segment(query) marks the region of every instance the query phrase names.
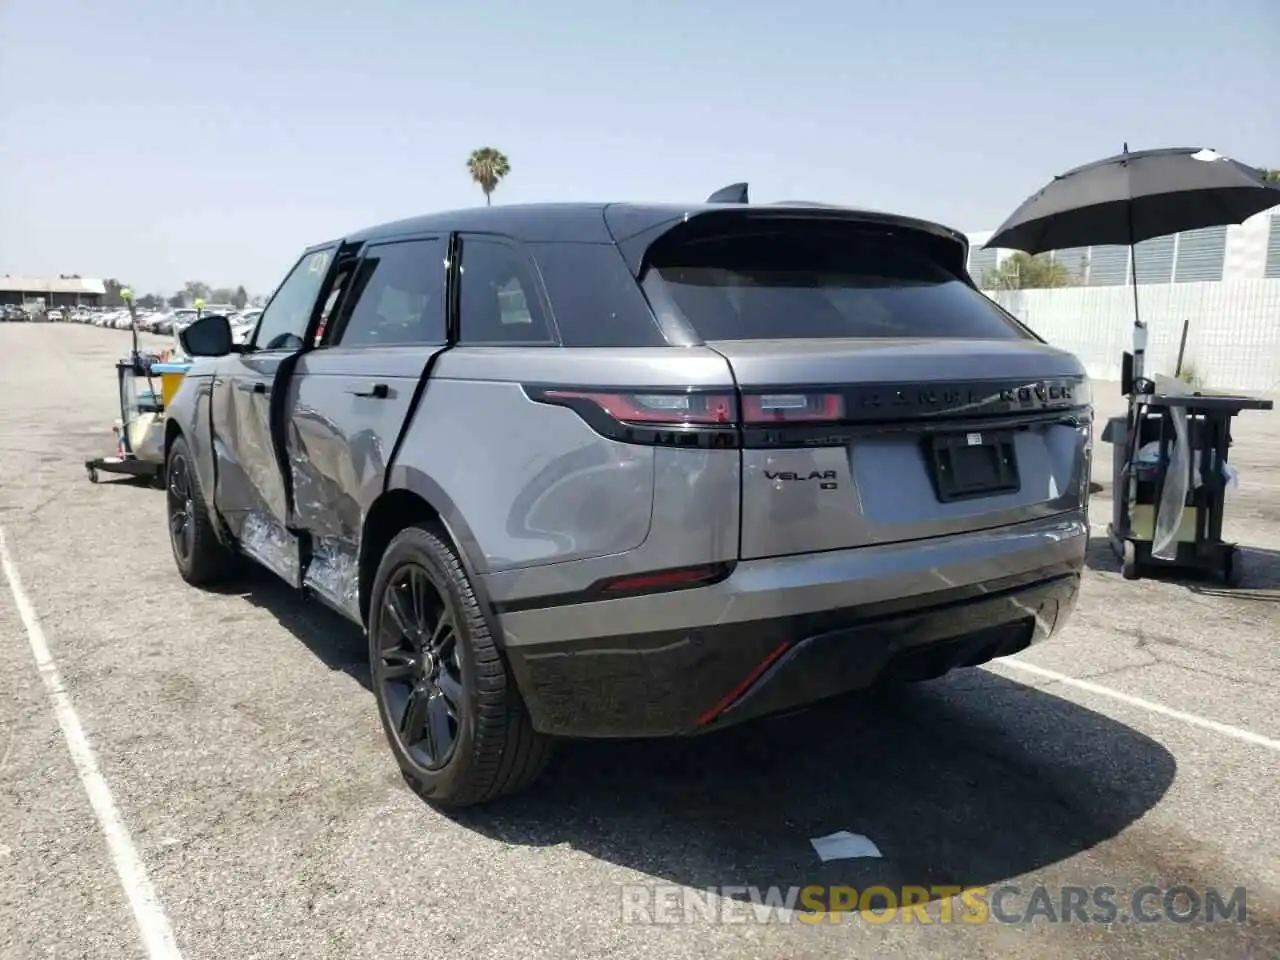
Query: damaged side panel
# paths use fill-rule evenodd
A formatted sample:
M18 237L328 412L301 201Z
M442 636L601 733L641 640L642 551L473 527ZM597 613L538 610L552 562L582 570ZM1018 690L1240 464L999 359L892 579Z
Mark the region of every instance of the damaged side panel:
M394 347L333 348L312 351L301 357L287 390L287 453L293 481L296 527L311 536L311 556L302 583L359 623L358 568L360 537L368 511L384 488L389 463L425 369L440 345L407 345Z
M254 356L250 354L233 358L214 380L212 404L213 444L216 467L215 503L242 551L292 585L299 586L299 561L296 538L285 527L287 512L284 486L277 463L270 428L270 400L275 373L282 356Z

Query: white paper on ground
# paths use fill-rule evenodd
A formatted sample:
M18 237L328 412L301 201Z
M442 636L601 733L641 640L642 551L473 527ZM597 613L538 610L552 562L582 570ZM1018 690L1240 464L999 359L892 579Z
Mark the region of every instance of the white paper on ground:
M845 831L839 831L830 835L818 838L811 838L811 843L822 862L838 859L865 858L881 858L882 855L875 843L865 836Z

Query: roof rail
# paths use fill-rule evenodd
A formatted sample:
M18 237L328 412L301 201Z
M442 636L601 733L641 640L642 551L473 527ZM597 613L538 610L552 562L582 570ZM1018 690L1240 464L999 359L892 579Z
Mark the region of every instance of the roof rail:
M729 203L748 204L748 185L745 181L729 185L711 194L706 201L708 204L715 203Z

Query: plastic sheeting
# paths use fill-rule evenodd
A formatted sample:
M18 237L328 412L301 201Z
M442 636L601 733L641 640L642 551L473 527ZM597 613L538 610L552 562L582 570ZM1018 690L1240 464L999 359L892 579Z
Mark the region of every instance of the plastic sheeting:
M292 584L297 585L298 562L296 541L283 527L262 513L254 512L247 515L240 537L242 547L270 569Z
M321 540L314 548L312 557L305 576L305 584L358 616L359 608L358 592L359 588L359 570L353 549L344 549L342 545L332 540Z
M1164 473L1164 482L1156 519L1153 539L1152 554L1155 558L1165 560L1176 560L1178 546L1178 533L1181 528L1186 499L1191 481L1191 457L1187 423L1187 413L1185 407L1173 406L1170 410L1175 436L1168 452L1168 461Z

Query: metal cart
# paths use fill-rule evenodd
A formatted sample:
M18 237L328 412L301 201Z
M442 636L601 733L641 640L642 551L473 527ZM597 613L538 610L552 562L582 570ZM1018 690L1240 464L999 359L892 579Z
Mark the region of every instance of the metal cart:
M160 364L159 357L143 353L139 346L135 305L128 291L122 291L131 315L133 340L130 356L116 363L119 397L120 419L116 429L116 452L114 456L86 459L85 466L89 480L98 483L100 473L110 473L148 479L162 487L164 478L163 441L165 404L175 388L173 381L180 381L186 365L178 364ZM163 393L156 390L157 381L162 384Z
M163 403L160 395L152 385L151 358L135 352L131 357L118 361L116 365L120 405L120 420L116 430L116 455L87 459L85 465L89 480L97 484L101 472L151 479L158 485L162 484L163 464L162 455L157 455L151 439L154 434L163 432ZM144 379L148 385L146 389L140 389L139 379Z
M1238 545L1221 540L1227 479L1224 470L1231 442L1230 421L1243 410L1272 410L1273 401L1243 396L1156 393L1152 381L1139 379L1128 382L1129 415L1109 422L1102 439L1113 444L1113 515L1107 531L1112 548L1121 560L1123 577L1133 580L1140 579L1144 568L1168 567L1196 570L1221 576L1231 587L1240 585L1244 569ZM1172 461L1171 452L1176 436L1174 419L1176 407L1185 410L1187 444L1194 455L1184 461L1190 474L1181 524L1175 534L1174 557L1153 556L1159 510ZM1139 450L1150 443L1158 443L1159 455L1151 462L1139 462ZM1198 467L1200 484L1193 482Z

